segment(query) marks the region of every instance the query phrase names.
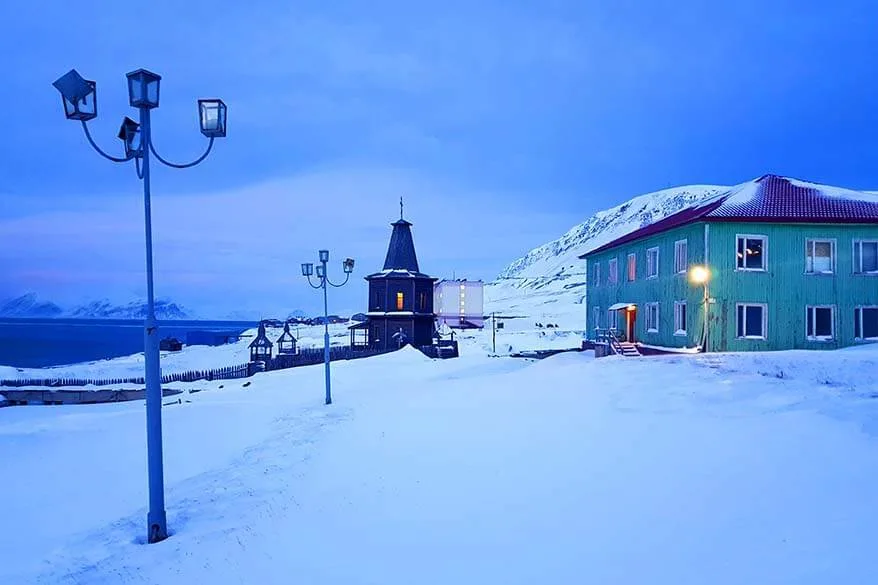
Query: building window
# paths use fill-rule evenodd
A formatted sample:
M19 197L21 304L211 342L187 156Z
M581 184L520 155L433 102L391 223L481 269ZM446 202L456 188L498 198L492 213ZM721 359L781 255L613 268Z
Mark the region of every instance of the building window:
M428 301L426 292L419 292L419 308L422 312L427 310L427 303ZM461 300L461 312L463 312L463 300Z
M647 250L647 278L657 278L659 270L658 266L659 256L659 247L654 247Z
M834 307L830 306L808 306L806 309L806 336L808 340L826 341L834 339Z
M832 240L809 240L806 240L806 273L811 274L832 274L835 270L835 242Z
M404 293L402 292L397 292L396 295L396 307L397 311L402 311L404 306Z
M676 301L674 304L674 323L675 335L687 335L687 301Z
M618 278L617 259L613 258L608 261L608 284L618 284Z
M596 329L600 328L600 317L601 311L599 307L593 307L593 316L592 329Z
M767 266L766 260L767 236L761 236L739 235L737 238L737 270L765 271Z
M853 264L854 268L854 273L861 274L878 274L878 241L871 241L859 240L854 242L854 260Z
M596 262L595 263L592 269L593 273L592 279L595 286L597 286L600 282L600 264Z
M745 304L739 303L737 306L737 337L747 339L766 339L767 321L767 306L763 304Z
M636 255L633 253L627 255L627 280L630 282L636 280Z
M659 303L646 303L646 328L648 333L658 333L659 307Z
M373 309L380 310L382 307L381 299L382 291L376 289L373 292L373 300L372 305Z
M607 325L608 329L617 329L617 311L613 310L608 310L607 315L608 319L607 320Z
M680 240L675 242L675 256L674 267L675 273L686 273L688 268L688 240Z
M857 307L854 314L855 338L859 340L878 340L878 307Z

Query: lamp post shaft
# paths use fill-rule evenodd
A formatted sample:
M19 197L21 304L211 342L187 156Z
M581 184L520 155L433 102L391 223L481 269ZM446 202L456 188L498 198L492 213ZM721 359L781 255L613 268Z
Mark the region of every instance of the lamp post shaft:
M145 321L145 368L148 466L149 500L148 523L148 540L151 544L168 538L164 500L161 408L162 404L161 377L158 330L154 302L152 235L150 184L150 167L149 167L151 131L149 108L141 107L140 112L145 228L147 288L147 313Z
M708 282L705 280L704 287L704 297L703 301L704 305L704 320L703 343L703 351L708 353L709 349L709 299L710 301L708 286Z
M327 267L327 263L322 261L323 269L323 275L322 284L324 300L324 351L325 373L325 404L329 406L332 402L331 398L330 365L330 351L328 327L328 305L327 286L328 280Z

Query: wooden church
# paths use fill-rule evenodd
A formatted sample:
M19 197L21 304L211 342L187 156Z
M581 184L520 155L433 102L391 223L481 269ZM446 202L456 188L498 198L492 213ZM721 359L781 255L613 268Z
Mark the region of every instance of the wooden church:
M418 348L432 345L435 331L433 304L433 290L436 279L420 271L414 245L411 228L413 224L403 219L403 206L400 200L400 219L392 224L391 238L382 271L366 276L369 288L367 320L351 327L351 347L381 351L393 350L408 344Z

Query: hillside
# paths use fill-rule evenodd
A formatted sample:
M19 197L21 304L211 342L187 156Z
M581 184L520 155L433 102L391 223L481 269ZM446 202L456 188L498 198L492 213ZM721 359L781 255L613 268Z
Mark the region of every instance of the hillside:
M564 327L577 327L583 318L582 305L585 293L585 280L584 264L578 256L645 225L655 222L684 208L727 191L731 187L712 185L692 185L663 190L638 196L620 205L595 214L584 222L572 228L558 239L538 247L508 265L485 289L486 312L495 311L511 314L525 315L545 321L555 321Z

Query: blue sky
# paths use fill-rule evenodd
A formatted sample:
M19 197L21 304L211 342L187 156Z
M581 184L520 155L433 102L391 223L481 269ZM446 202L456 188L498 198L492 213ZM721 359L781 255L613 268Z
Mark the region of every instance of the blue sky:
M141 66L162 74L162 104L153 117L154 141L164 157L185 161L205 146L197 129L196 98L221 96L229 106L229 133L203 165L189 170L156 169L153 175L157 292L209 315L247 308L278 315L299 308L316 312L320 299L298 277L298 265L328 246L337 260L349 255L358 259L357 277L380 268L400 194L405 197L423 269L438 277L492 278L505 264L603 209L645 192L692 183L735 184L769 172L855 188L878 189L878 43L874 35L878 6L872 1L640 1L444 2L435 8L409 2L171 2L157 0L134 9L135 3L5 3L0 9L0 54L5 55L0 167L0 298L31 290L63 304L104 297L122 301L144 295L141 187L131 167L105 162L89 149L78 125L65 120L52 81L72 67L98 82L99 117L90 124L97 140L108 149L118 149L115 133L128 108L123 74ZM358 277L353 285L333 294L338 312L362 309L366 287Z

